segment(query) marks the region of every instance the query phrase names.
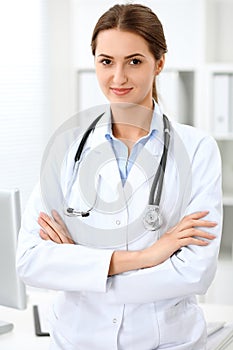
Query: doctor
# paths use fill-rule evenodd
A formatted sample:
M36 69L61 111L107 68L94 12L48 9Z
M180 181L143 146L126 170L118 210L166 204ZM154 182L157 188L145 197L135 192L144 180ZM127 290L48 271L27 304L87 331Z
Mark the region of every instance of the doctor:
M59 291L50 313L51 335L51 349L56 350L131 350L169 349L174 350L204 350L206 346L206 326L204 317L196 301L196 295L205 293L213 280L216 269L220 242L222 222L221 162L219 152L214 139L200 130L166 119L159 106L155 82L164 65L167 48L162 26L156 15L147 7L138 4L114 5L101 16L94 29L91 45L99 84L109 103L84 141L80 151L81 134L68 146L56 183L64 197L61 204L54 195L48 211L43 196L44 189L39 184L33 192L24 213L19 238L17 256L17 270L26 284Z

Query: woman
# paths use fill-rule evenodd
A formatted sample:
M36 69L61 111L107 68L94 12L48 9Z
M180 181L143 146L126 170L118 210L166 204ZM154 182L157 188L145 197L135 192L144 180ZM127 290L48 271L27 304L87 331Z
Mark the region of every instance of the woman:
M194 296L206 292L215 274L220 242L222 220L221 187L221 162L217 146L213 138L192 127L169 121L163 115L158 104L155 81L164 66L167 48L162 26L156 15L147 7L135 4L114 6L101 16L94 29L92 40L92 48L99 85L109 101L109 109L100 114L100 118L86 139L75 166L74 158L80 143L81 135L69 147L62 166L61 189L64 196L65 215L54 203L51 213L45 213L40 192L37 188L30 199L24 214L19 239L17 265L20 276L27 284L60 291L51 311L51 349L109 349L146 350L152 349L201 350L206 348L206 323ZM95 176L94 196L90 201L84 197L93 180ZM71 174L76 166L74 178L71 182ZM157 210L161 216L157 217Z

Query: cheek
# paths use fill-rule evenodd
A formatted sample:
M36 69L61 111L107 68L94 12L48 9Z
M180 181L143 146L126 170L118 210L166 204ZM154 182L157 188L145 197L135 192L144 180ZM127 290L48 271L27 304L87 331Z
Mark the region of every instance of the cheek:
M103 88L105 84L104 81L105 81L103 76L99 74L96 72L96 76L98 84L102 90L102 88Z
M96 72L96 77L99 90L101 90L101 91L105 96L106 98L108 95L108 88L109 86L107 74L102 74L102 73L100 74Z
M132 77L133 80L137 80L138 83L140 83L140 85L144 86L144 87L152 85L155 78L155 72L153 68L153 67L148 68L147 66L147 69L143 69L137 72L137 74L133 74Z
M148 91L152 90L153 84L155 78L154 75L150 75L145 78L145 75L142 79L141 82L141 86L143 90Z
M107 84L108 78L108 77L107 73L99 70L96 70L96 74L97 80L100 86L103 87Z

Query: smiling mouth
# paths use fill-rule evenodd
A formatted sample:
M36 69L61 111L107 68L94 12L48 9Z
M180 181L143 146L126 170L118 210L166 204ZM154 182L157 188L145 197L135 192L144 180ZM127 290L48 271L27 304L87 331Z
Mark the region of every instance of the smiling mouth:
M133 88L111 88L111 91L116 95L120 96L128 94L132 89Z

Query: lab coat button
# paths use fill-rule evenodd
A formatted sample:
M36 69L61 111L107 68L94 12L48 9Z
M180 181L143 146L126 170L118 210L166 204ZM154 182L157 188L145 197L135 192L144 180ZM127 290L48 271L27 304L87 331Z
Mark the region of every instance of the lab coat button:
M119 225L120 225L121 221L120 223L120 220L116 220L116 224Z
M113 323L117 323L117 319L115 317L113 320Z

